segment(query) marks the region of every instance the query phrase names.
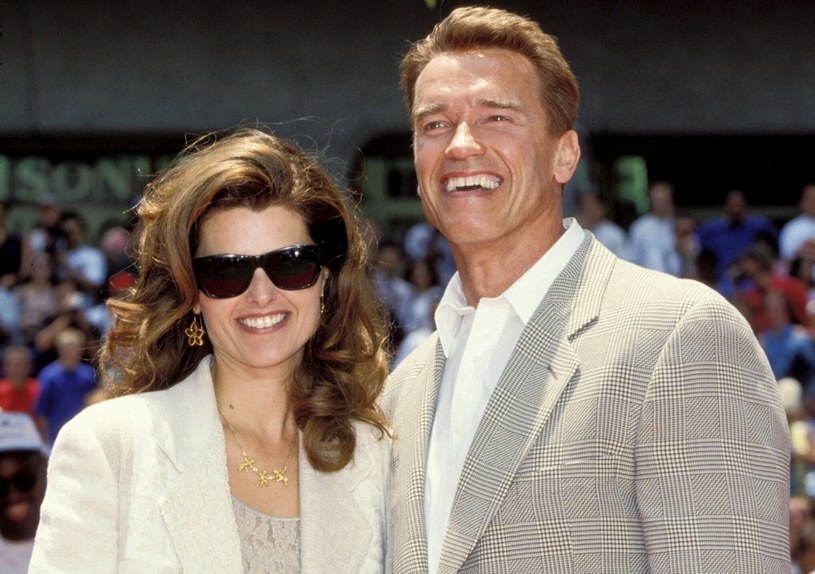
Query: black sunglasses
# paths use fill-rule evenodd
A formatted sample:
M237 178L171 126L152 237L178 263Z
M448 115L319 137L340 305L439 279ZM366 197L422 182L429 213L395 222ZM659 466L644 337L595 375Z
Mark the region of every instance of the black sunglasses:
M21 470L8 477L0 477L0 498L7 497L10 493L13 487L17 492L26 493L30 492L36 484L37 480L37 474L30 470Z
M300 290L310 287L317 281L321 267L321 257L319 245L305 244L286 247L260 255L216 255L196 258L192 261L195 276L200 290L210 298L231 298L242 294L250 285L255 269L262 268L275 286L284 290Z

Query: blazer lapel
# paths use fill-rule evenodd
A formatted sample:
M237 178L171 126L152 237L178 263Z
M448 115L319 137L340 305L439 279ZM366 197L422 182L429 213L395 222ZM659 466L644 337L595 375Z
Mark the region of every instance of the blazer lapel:
M363 561L371 545L375 532L361 510L361 506L365 501L355 496L355 492L373 471L371 455L358 445L353 461L341 471L324 473L312 469L301 446L299 455L300 473L300 496L301 572L360 572Z
M587 237L550 289L535 314L527 325L489 401L470 448L458 486L441 555L439 573L451 574L457 572L470 554L503 500L518 468L541 431L559 398L580 365L569 338L597 316L605 282L596 275L594 285L588 288L593 294L580 294L580 279L588 265L584 265L593 240ZM613 259L600 258L610 266L604 272L593 266L595 271L608 275ZM582 308L574 303L578 299L587 303Z
M404 391L400 394L394 416L393 427L401 430L394 436L392 454L392 488L390 500L390 518L391 530L389 539L401 541L399 547L389 548L390 562L394 572L426 572L428 568L426 533L424 515L424 479L426 472L427 449L434 418L437 399L445 357L437 335L433 334L432 339L422 346L432 354L432 360L424 362L425 366L415 379L406 382Z
M165 404L166 412L158 414L158 420L168 421L157 430L157 440L178 471L178 478L172 488L159 501L160 511L184 571L203 572L242 572L240 545L228 481L224 436L218 418L210 372L210 361L204 359L191 377L171 389L172 399Z

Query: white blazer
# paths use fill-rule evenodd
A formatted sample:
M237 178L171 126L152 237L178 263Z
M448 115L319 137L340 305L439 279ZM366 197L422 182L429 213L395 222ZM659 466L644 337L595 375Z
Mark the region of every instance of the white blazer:
M169 389L113 399L87 408L63 427L55 443L48 468L48 484L29 572L124 573L166 573L175 572L242 573L240 544L228 481L224 433L217 412L208 356L189 377ZM305 573L372 573L384 571L385 492L389 462L389 441L368 425L358 424L354 461L338 472L323 473L313 470L300 450L301 571Z

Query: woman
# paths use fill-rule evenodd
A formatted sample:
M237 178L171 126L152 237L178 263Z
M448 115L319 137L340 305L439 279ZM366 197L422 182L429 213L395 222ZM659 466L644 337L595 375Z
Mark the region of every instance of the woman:
M365 274L365 246L339 193L318 164L293 145L256 129L245 129L220 140L199 144L149 186L140 205L139 276L128 296L108 303L116 319L103 348L102 361L114 395L128 395L89 407L60 432L50 460L48 486L32 562L32 572L240 572L380 572L384 565L384 494L389 448L384 422L375 404L387 373L382 315Z

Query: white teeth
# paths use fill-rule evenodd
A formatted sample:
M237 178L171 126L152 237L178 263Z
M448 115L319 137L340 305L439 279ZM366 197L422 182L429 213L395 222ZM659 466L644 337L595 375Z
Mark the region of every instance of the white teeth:
M271 327L281 322L285 317L285 313L275 314L275 315L243 319L238 321L243 325L255 329L262 329Z
M490 190L496 189L501 183L500 178L486 175L474 175L476 176L456 177L448 179L446 183L445 188L448 192L465 189L472 189L479 188Z

